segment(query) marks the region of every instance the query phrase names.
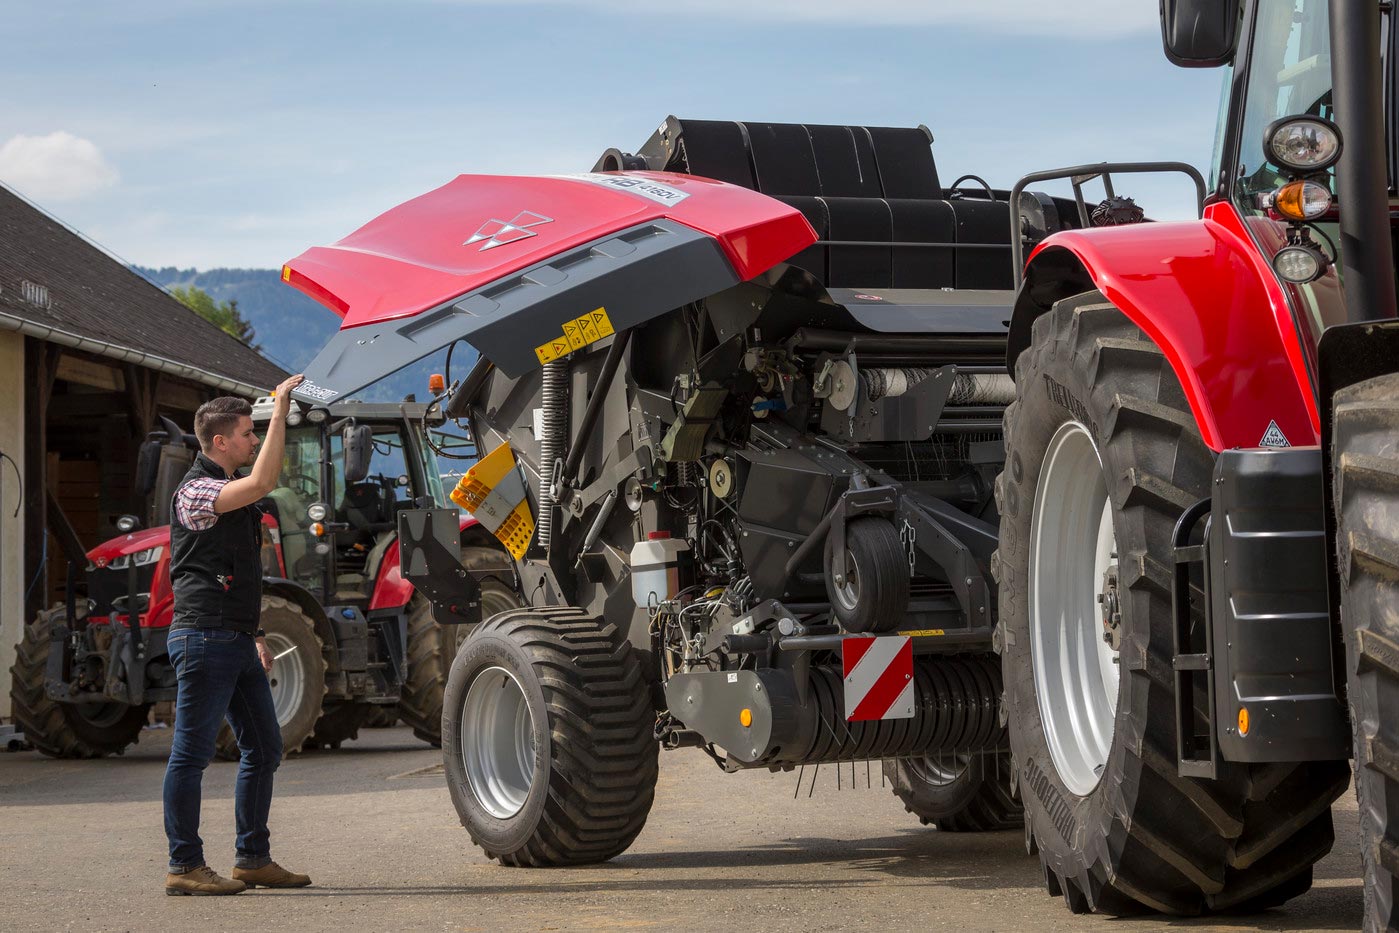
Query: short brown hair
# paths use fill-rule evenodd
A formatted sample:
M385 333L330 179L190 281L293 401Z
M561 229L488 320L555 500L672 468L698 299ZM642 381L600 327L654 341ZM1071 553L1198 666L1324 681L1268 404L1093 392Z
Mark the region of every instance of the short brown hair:
M212 442L215 435L228 435L236 426L241 417L251 415L252 406L246 399L236 396L223 396L211 400L200 406L195 415L194 424L194 432L203 450L207 452L212 448Z

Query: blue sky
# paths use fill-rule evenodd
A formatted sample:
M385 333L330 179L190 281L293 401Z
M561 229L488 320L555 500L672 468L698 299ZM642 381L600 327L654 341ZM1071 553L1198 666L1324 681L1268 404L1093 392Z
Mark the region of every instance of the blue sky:
M486 2L482 0L281 0L76 2L5 0L1 6L0 180L128 261L149 265L274 267L309 246L332 242L371 217L462 172L547 173L587 170L605 148L637 149L664 116L931 127L941 178L974 172L1003 188L1028 171L1102 159L1180 159L1207 170L1222 74L1173 68L1161 56L1155 0L1005 0L975 3L934 0L692 0L681 5L612 0ZM1185 182L1118 184L1160 218L1189 212Z

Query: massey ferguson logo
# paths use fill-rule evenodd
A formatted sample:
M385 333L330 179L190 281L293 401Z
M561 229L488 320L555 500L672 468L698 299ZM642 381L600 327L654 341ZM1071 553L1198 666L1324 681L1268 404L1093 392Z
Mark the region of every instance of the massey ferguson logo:
M528 211L521 211L509 222L493 218L485 223L463 244L464 246L482 243L478 250L484 251L538 235L535 230L529 229L554 221L550 218Z

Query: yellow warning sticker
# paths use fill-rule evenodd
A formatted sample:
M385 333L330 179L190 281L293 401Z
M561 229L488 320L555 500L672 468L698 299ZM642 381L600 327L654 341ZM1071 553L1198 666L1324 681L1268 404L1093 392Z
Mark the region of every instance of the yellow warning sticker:
M605 308L600 307L592 311L562 325L562 335L534 349L541 364L547 364L568 353L579 350L615 333Z
M911 637L928 636L941 636L945 635L945 630L941 629L927 629L925 630L914 630L898 631L897 634L901 636Z
M542 364L546 364L570 352L571 348L566 338L559 336L535 348L536 355Z
M585 316L597 328L599 339L613 334L614 330L606 311L605 307L599 307Z
M596 328L592 323L589 317L585 315L570 323L576 326L581 334L584 341L589 344L601 339ZM569 325L565 325L565 332L567 332Z

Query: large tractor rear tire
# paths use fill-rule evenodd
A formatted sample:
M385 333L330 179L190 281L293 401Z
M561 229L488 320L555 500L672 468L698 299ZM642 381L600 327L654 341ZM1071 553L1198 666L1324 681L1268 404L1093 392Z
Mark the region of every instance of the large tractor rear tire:
M1258 910L1308 891L1314 863L1330 850L1333 840L1330 805L1349 783L1345 762L1249 765L1222 762L1217 781L1183 778L1177 771L1170 566L1172 529L1185 508L1209 494L1214 457L1203 442L1180 385L1160 349L1097 291L1061 301L1034 324L1032 342L1016 364L1017 401L1006 412L1007 466L996 484L1001 515L1000 546L995 562L1000 594L997 644L1002 656L1014 773L1025 809L1027 848L1040 854L1048 889L1076 912L1127 914L1148 910L1187 915L1219 910ZM1194 702L1204 708L1203 688Z
M942 832L986 832L1016 829L1023 825L1023 811L1019 802L1011 796L1009 755L995 752L982 754L959 754L935 755L917 759L890 759L883 762L884 775L908 812L918 817L924 825L932 825Z
M414 730L415 737L440 748L443 708L443 694L452 660L468 634L468 627L461 625L440 626L434 621L429 602L420 596L415 596L409 608L407 678L398 709L399 717ZM480 578L482 609L482 619L524 605L509 582L511 578L510 558L503 552L489 547L463 547L463 565L474 572L495 571L496 575Z
M298 605L280 596L264 594L259 625L266 632L266 642L274 657L280 654L268 676L283 742L284 754L298 753L311 736L320 718L327 687L325 675L327 664L323 642L317 634L313 622ZM235 735L226 721L217 736L216 753L223 760L237 761L240 757Z
M658 745L653 736L654 712L638 658L614 626L574 608L518 609L488 618L467 638L454 661L445 695L443 756L450 795L463 825L487 856L507 865L538 867L598 863L625 851L644 827L653 800L658 768Z
M1346 640L1348 689L1355 754L1355 785L1358 798L1365 878L1365 929L1372 930L1399 929L1399 763L1399 374L1390 374L1337 392L1333 420L1334 494L1338 533L1338 562L1341 579L1341 618Z
M28 742L43 754L57 758L94 758L120 753L136 742L147 719L148 705L132 706L120 703L92 704L58 703L48 698L45 689L46 668L53 625L64 618L66 610L62 605L39 613L33 622L26 626L16 650L16 660L10 670L12 714Z

